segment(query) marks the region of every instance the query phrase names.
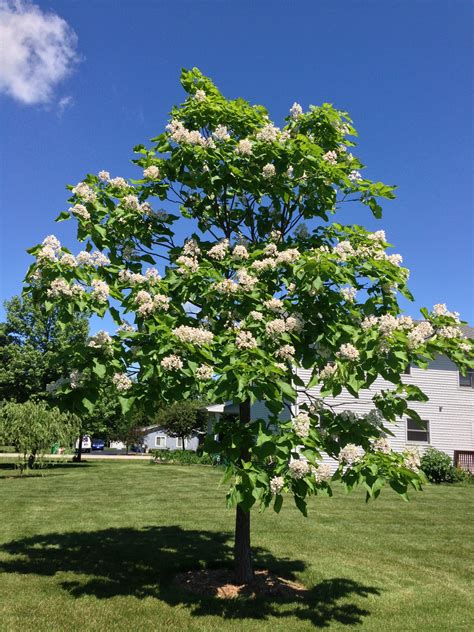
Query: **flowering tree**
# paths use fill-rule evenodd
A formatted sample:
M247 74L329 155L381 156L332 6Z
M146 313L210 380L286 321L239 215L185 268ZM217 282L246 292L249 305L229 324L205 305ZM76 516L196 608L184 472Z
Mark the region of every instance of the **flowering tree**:
M408 487L419 489L423 480L416 454L391 452L387 439L388 423L403 415L417 418L408 401L425 399L420 389L403 384L401 376L409 362L424 367L436 354L445 353L463 369L472 366L474 342L462 338L458 316L439 304L418 323L401 314L397 296L411 297L401 256L387 253L388 244L383 231L371 233L358 225L342 225L329 220L348 201L365 205L377 217L381 216L380 198L394 198L394 187L369 180L359 172L364 165L351 153L356 133L348 115L327 104L304 111L294 103L282 129L271 123L266 108L224 98L210 80L196 69L182 72L181 82L188 95L183 105L173 108L167 130L152 140L153 147L137 146L135 164L141 169L137 180L126 180L102 171L71 188L71 208L57 219L76 218L78 239L86 243L85 250L74 256L52 235L30 251L37 259L28 272L29 291L49 311L60 304L65 324L77 311L103 316L108 310L119 326L114 336L101 332L69 351L76 369L56 386L64 401L92 410L103 378L111 376L126 412L137 402L153 407L158 399L171 402L188 398L199 392L215 403L230 401L240 404L240 420L223 422L218 429L220 441L207 440L207 452L220 454L227 460L228 505L236 507L235 557L237 581L251 580L250 508L255 504L280 510L284 491L293 496L298 508L305 514L308 494L331 493L331 481L340 480L349 488L362 483L370 497L376 497L386 482L405 498ZM381 375L394 386L375 395L373 414L356 419L325 404L324 395L338 395L344 387L353 396L371 384ZM257 400L265 400L269 419L251 419L250 405ZM332 476L321 463L322 451L338 459L339 467ZM287 416L300 391L309 395L296 417ZM307 385L297 376L296 367L312 368L312 378ZM316 399L307 391L319 384L322 396ZM177 232L187 226L185 239L177 243Z

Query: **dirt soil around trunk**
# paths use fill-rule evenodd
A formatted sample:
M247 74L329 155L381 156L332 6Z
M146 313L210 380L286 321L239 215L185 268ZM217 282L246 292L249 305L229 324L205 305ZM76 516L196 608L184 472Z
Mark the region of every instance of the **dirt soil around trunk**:
M216 597L222 599L234 599L240 597L253 598L270 596L291 599L304 597L308 590L305 586L297 582L282 578L267 570L255 570L254 581L250 584L239 585L235 583L233 572L229 569L208 569L206 570L196 570L180 573L175 576L174 583L178 586L194 593L205 596Z

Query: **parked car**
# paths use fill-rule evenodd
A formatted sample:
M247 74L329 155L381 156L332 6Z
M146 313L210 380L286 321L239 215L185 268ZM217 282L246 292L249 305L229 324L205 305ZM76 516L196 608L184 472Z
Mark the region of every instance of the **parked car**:
M82 436L82 441L81 452L85 453L89 453L91 452L92 444L90 436L86 435ZM76 442L76 451L80 450L79 449L79 438Z
M103 451L105 447L105 441L102 439L97 438L93 438L91 444L91 446L92 450Z

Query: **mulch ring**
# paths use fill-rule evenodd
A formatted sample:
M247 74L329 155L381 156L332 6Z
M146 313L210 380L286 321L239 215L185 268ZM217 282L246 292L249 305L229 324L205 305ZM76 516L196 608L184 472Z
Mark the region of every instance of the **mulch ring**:
M256 570L254 574L254 581L250 584L239 585L235 583L233 572L229 569L206 569L202 570L194 570L178 573L173 580L176 585L189 591L200 595L215 597L222 599L232 599L243 597L251 598L272 596L287 599L304 598L308 590L305 586L297 582L282 578L267 570Z

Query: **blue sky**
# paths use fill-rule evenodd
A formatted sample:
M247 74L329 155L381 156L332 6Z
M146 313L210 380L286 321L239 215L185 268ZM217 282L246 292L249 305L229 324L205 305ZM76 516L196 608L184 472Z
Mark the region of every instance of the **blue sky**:
M358 154L368 166L367 176L398 185L397 200L386 204L382 221L373 220L366 209L353 207L339 216L341 222L366 224L371 229L383 228L411 271L410 286L417 301L406 306L408 314L417 315L419 307L444 302L472 324L474 320L474 248L472 160L472 4L469 0L378 2L374 1L231 1L60 0L19 5L26 30L49 25L65 66L50 65L32 86L26 68L17 67L18 31L8 49L9 66L3 67L0 92L2 140L1 187L1 300L21 291L22 277L31 260L24 250L52 232L75 251L73 222L53 223L59 211L67 209L65 183L77 183L85 173L106 169L114 175L134 176L136 169L130 162L133 145L146 141L163 130L170 106L183 98L178 79L181 67L197 66L212 78L228 97L242 96L255 103L265 104L278 125L295 100L305 107L327 101L350 113L360 134ZM10 0L0 0L0 10L7 13Z

